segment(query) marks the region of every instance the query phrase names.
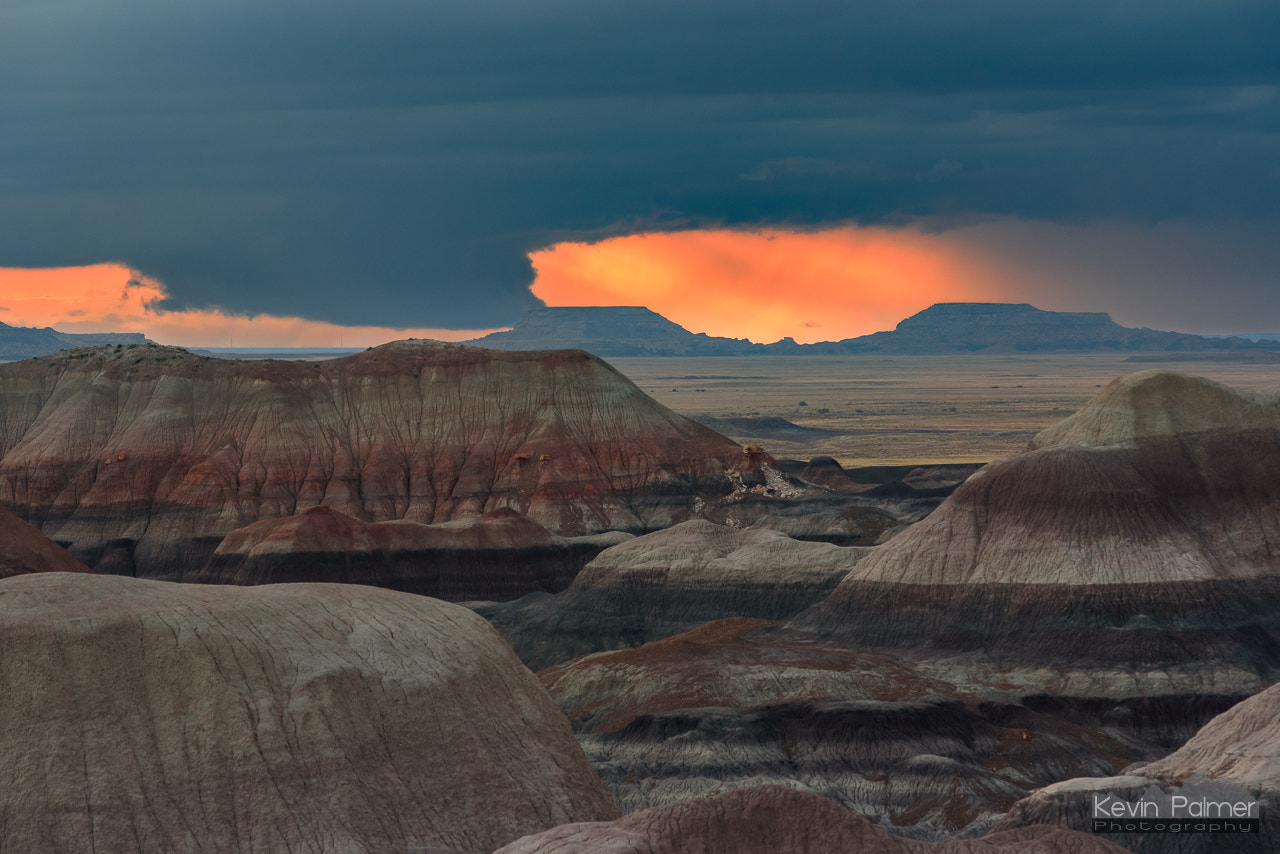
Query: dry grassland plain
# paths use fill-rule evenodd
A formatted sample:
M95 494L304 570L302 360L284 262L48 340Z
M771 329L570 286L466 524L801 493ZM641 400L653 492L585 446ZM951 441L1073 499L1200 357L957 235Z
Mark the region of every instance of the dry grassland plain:
M1280 389L1280 364L1239 364L1213 360L1125 361L1129 356L1106 354L955 356L849 356L616 358L607 360L665 406L688 416L722 418L779 418L824 432L789 436L766 430L717 428L737 441L761 445L777 458L807 459L816 455L832 456L846 467L951 462L985 462L1019 451L1038 432L1074 412L1116 376L1151 368L1165 368L1210 378L1245 391Z

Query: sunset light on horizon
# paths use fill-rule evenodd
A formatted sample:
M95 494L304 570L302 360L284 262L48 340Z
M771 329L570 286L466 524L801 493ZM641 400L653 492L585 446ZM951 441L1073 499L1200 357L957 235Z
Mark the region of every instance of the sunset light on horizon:
M49 327L67 333L140 332L158 343L189 347L368 347L403 338L430 338L452 342L486 335L493 329L467 330L349 326L302 318L262 314L250 316L234 314L215 307L170 311L159 306L169 296L165 286L120 264L104 263L89 266L39 269L0 268L0 321L12 326Z
M914 230L848 227L802 232L775 229L758 231L704 230L626 235L591 243L564 242L531 254L537 276L531 291L549 306L644 306L694 332L770 343L789 336L801 343L838 340L893 328L902 319L939 302L987 301L1000 298L993 285L1004 278L995 262L944 238Z

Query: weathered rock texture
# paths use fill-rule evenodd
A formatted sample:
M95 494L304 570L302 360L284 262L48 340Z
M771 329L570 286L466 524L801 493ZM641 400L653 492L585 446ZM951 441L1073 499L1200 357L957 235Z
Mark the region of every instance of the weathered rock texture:
M89 348L0 367L0 500L88 564L120 573L156 576L204 565L227 533L261 520L284 517L323 503L363 521L444 522L510 506L563 536L616 528L651 529L684 517L699 493L723 494L742 487L741 470L755 465L739 446L659 405L602 361L581 352L508 353L418 340L391 344L328 362L228 361L155 346Z
M1115 697L1181 693L1250 694L1280 677L1280 409L1273 400L1254 401L1208 381L1153 370L1118 380L1075 416L1042 434L1027 452L991 465L962 485L939 509L858 564L827 599L792 622L792 628L849 646L907 650L936 662L939 678L964 678L1066 695Z
M841 506L823 506L814 502L806 502L792 507L784 507L752 523L751 528L758 530L774 530L798 540L829 543L842 546L871 546L880 541L887 533L901 524L900 518L880 508L852 503Z
M1280 686L1273 686L1214 718L1181 748L1166 758L1137 769L1133 773L1181 784L1195 774L1203 774L1212 779L1225 777L1258 792L1264 792L1280 799Z
M215 588L114 577L49 573L0 581L0 719L0 852L363 852L443 847L481 854L523 835L572 821L607 820L618 814L546 692L484 621L458 606L396 592L346 585L283 585L254 588Z
M751 708L795 702L829 702L842 700L951 701L962 695L955 687L923 675L906 663L884 654L799 642L753 640L749 634L774 623L752 618L728 618L707 623L696 629L631 649L587 655L543 670L538 675L579 733L617 732L639 717L703 707Z
M1139 800L1154 787L1165 793L1182 792L1184 797L1210 783L1224 793L1238 787L1229 801L1257 798L1261 831L1248 835L1183 835L1174 839L1146 834L1119 834L1110 836L1135 852L1175 852L1179 854L1209 854L1217 851L1272 852L1280 848L1280 686L1274 686L1210 720L1187 744L1161 760L1131 769L1121 777L1073 779L1043 788L1017 804L999 824L1010 828L1036 823L1049 823L1082 829L1090 828L1094 797Z
M648 810L610 822L571 824L519 840L499 850L498 854L591 854L610 852L633 854L681 854L694 851L710 854L829 854L855 851L859 854L1089 854L1122 854L1123 848L1089 835L1052 827L1023 828L978 839L932 843L897 838L879 826L829 800L780 786L766 785Z
M514 602L481 606L476 610L496 625L530 668L539 669L591 652L631 647L688 630L712 620L736 616L778 620L792 616L829 593L869 550L803 542L770 530L738 530L695 519L609 548L585 567L564 592L551 596L534 594Z
M88 567L46 537L37 529L18 518L5 507L0 506L0 579L32 573L57 571L86 573L90 571Z
M558 592L565 589L585 564L609 546L631 539L631 535L618 532L573 538L560 537L511 509L493 510L479 517L430 525L406 520L366 523L321 504L289 517L264 520L228 534L202 571L183 574L178 580L245 585L305 581L369 584L412 592L452 601L514 599L533 591Z

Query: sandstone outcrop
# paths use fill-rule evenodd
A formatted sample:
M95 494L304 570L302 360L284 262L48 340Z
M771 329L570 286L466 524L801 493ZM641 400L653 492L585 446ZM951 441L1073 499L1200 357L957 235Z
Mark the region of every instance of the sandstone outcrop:
M485 854L515 838L568 822L609 820L618 814L546 692L485 623L461 607L421 597L361 586L306 584L243 588L216 588L106 576L48 573L0 581L0 669L7 677L0 699L0 852L135 851L345 852L448 849Z
M934 662L939 679L965 678L1029 693L1117 697L1163 694L1251 694L1280 677L1280 410L1273 400L1254 400L1195 378L1155 370L1117 381L1075 416L1040 435L1029 451L990 465L964 483L935 513L895 537L852 570L830 597L790 623L792 629L844 645L906 651Z
M827 799L781 786L765 785L643 811L611 822L572 824L521 839L499 850L498 854L584 854L602 852L633 852L637 854L681 854L695 850L707 854L830 854L837 851L870 854L1122 854L1123 848L1092 836L1055 827L1024 828L977 839L932 843L903 839Z
M18 518L5 507L0 506L0 579L37 572L73 572L86 573L90 571L88 567L43 535L40 531Z
M692 629L711 620L738 616L774 620L789 618L828 593L870 549L798 541L772 530L737 530L702 520L693 520L610 547L588 564L565 591L553 596L534 594L513 602L477 606L477 610L499 629L530 668L539 669L591 652L631 647Z
M565 589L585 564L606 548L632 537L618 532L572 538L560 537L511 509L494 510L475 518L435 524L401 520L366 523L322 504L289 517L264 520L228 534L202 571L182 574L174 580L245 585L305 581L367 584L432 596L450 601L514 599L534 591L557 592Z
M95 569L157 577L204 566L227 533L258 521L289 516L322 503L362 521L439 523L511 507L560 535L573 536L611 529L648 530L686 517L697 498L728 494L759 475L759 461L734 443L656 403L608 365L582 352L511 353L425 341L400 341L326 362L228 361L155 346L87 348L0 366L0 500Z

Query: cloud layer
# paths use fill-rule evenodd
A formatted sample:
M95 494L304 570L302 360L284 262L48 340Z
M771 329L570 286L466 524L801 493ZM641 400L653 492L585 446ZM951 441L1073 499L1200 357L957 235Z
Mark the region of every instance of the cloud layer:
M170 311L218 305L235 314L291 316L359 325L474 328L508 325L536 304L529 253L560 243L657 231L902 225L926 217L938 227L978 216L1076 226L1120 222L1140 229L1181 220L1191 229L1240 228L1235 259L1252 270L1280 238L1280 66L1274 46L1280 7L1271 0L1175 0L1163 3L894 0L622 4L577 0L404 3L397 0L170 3L10 0L0 32L0 163L0 267L67 267L117 260L167 286ZM1233 290L1234 270L1226 269L1212 292L1242 323L1251 319L1250 293Z
M367 347L402 338L431 338L457 341L481 335L494 330L446 330L342 325L287 316L239 315L217 308L170 310L161 308L168 296L164 286L115 263L73 268L22 269L0 268L0 321L15 326L54 327L60 331L75 333L108 332L142 332L159 343L193 347Z

